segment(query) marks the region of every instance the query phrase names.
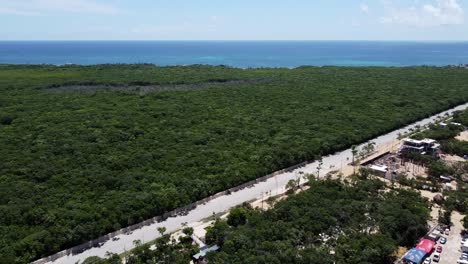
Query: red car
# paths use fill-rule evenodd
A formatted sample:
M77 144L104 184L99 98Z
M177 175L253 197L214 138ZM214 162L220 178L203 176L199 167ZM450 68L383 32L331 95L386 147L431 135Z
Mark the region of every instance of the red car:
M442 246L438 246L436 250L436 252L441 253L442 251Z

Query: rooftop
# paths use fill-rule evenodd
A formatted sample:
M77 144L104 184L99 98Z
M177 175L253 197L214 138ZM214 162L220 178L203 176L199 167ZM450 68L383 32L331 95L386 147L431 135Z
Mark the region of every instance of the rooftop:
M198 253L194 255L193 254L193 258L198 260L199 259L205 257L207 253L213 252L219 250L219 246L215 245L214 246L208 247L204 249L203 249Z

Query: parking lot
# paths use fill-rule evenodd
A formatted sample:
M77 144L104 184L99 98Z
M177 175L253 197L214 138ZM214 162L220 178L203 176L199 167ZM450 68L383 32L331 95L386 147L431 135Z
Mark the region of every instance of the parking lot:
M456 264L459 259L461 255L461 244L462 238L460 234L463 229L461 222L463 216L456 212L452 212L452 221L454 225L451 228L449 235L444 235L447 239L447 243L444 245L440 244L440 240L439 241L436 246L436 249L440 245L443 247L439 263L442 264ZM431 258L433 257L434 253L432 253Z

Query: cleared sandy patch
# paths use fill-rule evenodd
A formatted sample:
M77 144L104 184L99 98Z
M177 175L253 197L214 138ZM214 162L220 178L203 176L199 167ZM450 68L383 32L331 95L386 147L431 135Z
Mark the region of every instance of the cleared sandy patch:
M456 139L462 141L468 141L468 130L466 131L464 131L460 133L461 134L457 136Z
M457 162L464 162L465 160L465 159L459 156L455 155L445 155L443 158L443 160L450 163Z

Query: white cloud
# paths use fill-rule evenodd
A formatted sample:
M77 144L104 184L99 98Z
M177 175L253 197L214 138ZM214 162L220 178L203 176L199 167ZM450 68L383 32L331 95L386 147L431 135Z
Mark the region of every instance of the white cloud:
M361 4L360 6L360 10L365 13L369 13L370 11L370 9L368 5L366 4Z
M29 16L51 14L59 12L76 13L91 13L110 14L114 14L118 12L118 9L111 5L100 3L95 0L18 0L14 1L8 0L0 0L0 14Z
M146 38L150 36L155 38L166 37L168 34L172 36L173 33L194 34L201 34L209 32L216 32L218 27L214 24L208 23L204 24L198 23L191 21L182 21L176 24L149 25L144 25L136 27L131 30L135 37L140 38Z
M433 4L418 5L402 8L397 8L394 6L392 1L386 0L388 1L384 1L385 9L388 14L381 18L381 22L385 24L398 24L411 26L426 27L448 25L458 25L464 23L464 11L459 4L457 0L436 0Z
M13 15L26 16L30 16L39 15L38 13L34 12L21 10L21 9L4 6L5 7L0 6L0 14Z

